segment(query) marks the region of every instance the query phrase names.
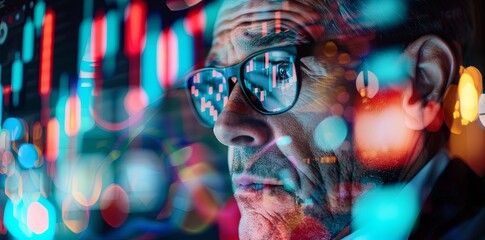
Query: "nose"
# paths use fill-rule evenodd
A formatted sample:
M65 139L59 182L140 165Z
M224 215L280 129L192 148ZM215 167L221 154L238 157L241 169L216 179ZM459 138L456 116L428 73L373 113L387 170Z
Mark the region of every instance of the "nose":
M256 111L247 101L239 85L236 85L233 89L226 105L218 117L213 130L216 137L221 143L227 146L245 146L256 147L264 145L270 140L271 136L270 128L266 120L267 116L264 115Z

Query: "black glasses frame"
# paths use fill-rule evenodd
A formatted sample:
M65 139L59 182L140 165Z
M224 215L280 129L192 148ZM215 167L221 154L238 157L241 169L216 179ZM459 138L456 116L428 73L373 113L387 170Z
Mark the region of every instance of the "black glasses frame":
M247 102L258 112L265 115L275 115L283 113L292 108L296 103L299 97L302 81L300 65L300 60L302 57L311 56L313 52L313 44L304 44L306 45L287 46L270 48L258 51L249 55L239 63L226 67L209 67L198 69L187 74L184 78L186 93L190 100L192 112L193 112L197 120L205 127L212 128L213 125L204 120L202 116L200 116L190 92L189 79L193 77L198 73L204 71L209 71L214 70L222 74L226 79L229 89L228 98L236 84L231 81L231 77L236 77L238 83L244 95ZM283 109L274 112L266 110L260 106L255 105L251 99L250 90L245 87L244 82L244 68L249 61L256 56L273 51L283 51L292 54L295 58L295 66L297 82L297 86L295 98L289 106Z

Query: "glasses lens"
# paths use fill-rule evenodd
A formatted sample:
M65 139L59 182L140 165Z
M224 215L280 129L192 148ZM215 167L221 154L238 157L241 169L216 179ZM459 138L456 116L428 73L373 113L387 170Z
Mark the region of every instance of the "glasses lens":
M226 79L222 73L214 69L205 69L194 74L187 80L189 93L196 111L203 124L209 127L214 125L225 104L227 103L229 91Z
M243 82L247 96L254 106L264 113L279 113L291 108L296 100L298 92L297 76L295 64L295 56L287 51L275 50L260 54L250 59L245 64L243 71Z

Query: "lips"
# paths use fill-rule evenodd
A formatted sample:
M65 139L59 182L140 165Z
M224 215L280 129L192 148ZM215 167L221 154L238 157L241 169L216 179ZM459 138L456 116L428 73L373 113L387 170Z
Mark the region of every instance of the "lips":
M265 178L249 175L244 174L238 175L233 176L233 182L237 193L238 192L255 192L269 190L272 192L279 190L289 193L294 194L292 186L293 186L292 180L287 179L283 180L272 178Z
M294 203L295 201L295 194L290 188L286 187L283 180L272 178L265 178L251 175L243 174L237 175L233 175L233 181L235 188L235 198L241 201L237 201L248 207L252 208L257 207L261 207L262 202L274 197L282 199L292 199L291 202Z
M261 190L266 186L283 186L283 181L277 179L269 178L263 178L255 176L242 174L244 175L234 175L233 178L233 182L235 185L237 189L250 189Z

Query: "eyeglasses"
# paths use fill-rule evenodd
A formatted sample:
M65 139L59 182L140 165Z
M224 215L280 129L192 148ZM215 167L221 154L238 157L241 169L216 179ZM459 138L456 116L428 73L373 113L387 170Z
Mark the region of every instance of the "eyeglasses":
M187 75L185 79L187 93L190 99L194 114L202 125L209 127L213 127L219 115L228 101L230 94L236 83L238 83L245 97L252 107L259 112L266 115L273 115L282 113L292 108L298 98L301 86L301 77L299 65L299 58L310 55L311 49L308 45L302 45L300 46L280 47L263 50L252 54L238 64L224 68L210 67L196 70Z

